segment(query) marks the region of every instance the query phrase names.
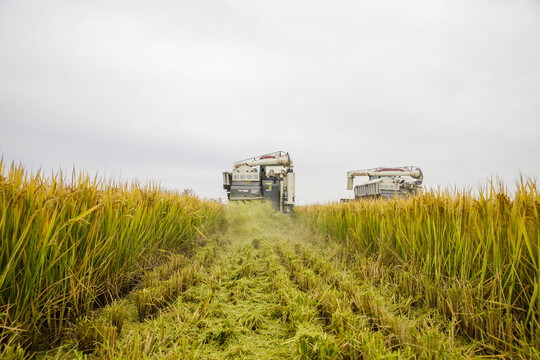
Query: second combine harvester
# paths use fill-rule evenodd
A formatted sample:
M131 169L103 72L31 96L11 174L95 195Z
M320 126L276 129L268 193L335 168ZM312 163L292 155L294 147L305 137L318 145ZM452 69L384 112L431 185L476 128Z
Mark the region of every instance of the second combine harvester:
M404 166L406 167L378 168L351 171L347 172L347 190L353 190L354 177L361 176L368 176L369 180L354 187L354 194L355 200L370 198L389 198L397 196L402 197L416 194L422 189L423 174L420 168L411 166Z
M295 174L293 171L293 163L288 153L281 151L275 152L244 160L238 161L234 163L232 173L228 172L223 172L223 186L227 193L229 201L237 201L266 199L272 202L274 207L284 213L292 213L295 200Z

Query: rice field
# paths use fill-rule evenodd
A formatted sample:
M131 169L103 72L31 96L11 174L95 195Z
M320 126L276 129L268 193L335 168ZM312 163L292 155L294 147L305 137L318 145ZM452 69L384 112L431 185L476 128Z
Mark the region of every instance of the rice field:
M192 197L164 191L154 185L106 183L84 174L72 174L70 178L58 172L47 177L43 173L30 174L22 166L13 164L8 170L0 161L0 233L2 240L2 250L0 256L0 343L10 348L35 348L61 339L74 320L89 313L94 307L104 305L130 291L147 271L165 258L169 251L193 251L198 238L218 227L222 220L222 206Z
M69 180L59 174L46 178L41 174L31 175L15 165L1 177L2 264L0 281L2 332L0 358L23 359L32 355L38 359L475 359L540 359L539 305L540 251L539 219L540 201L534 181L521 181L515 194L510 196L502 186L490 186L478 195L456 191L432 191L415 198L297 207L294 217L274 212L268 203L232 203L225 206L147 186L106 183L83 175L73 175Z

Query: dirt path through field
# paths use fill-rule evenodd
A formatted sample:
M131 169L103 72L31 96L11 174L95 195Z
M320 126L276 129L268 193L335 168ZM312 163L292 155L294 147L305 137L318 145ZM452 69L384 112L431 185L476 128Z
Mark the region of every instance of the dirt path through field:
M70 340L48 354L47 358L83 358L81 342L87 341L89 349L98 348L88 354L88 358L135 359L363 359L394 358L457 359L475 357L475 345L463 343L451 334L451 327L435 313L411 306L412 299L400 298L398 290L372 283L370 272L377 271L379 265L355 260L347 247L326 242L294 223L294 219L271 211L264 205L232 204L227 206L227 226L223 233L217 234L192 257L176 256L149 274L141 287L122 300L96 313L94 320L88 320L105 335L97 335L102 345L93 344L80 322ZM117 329L119 321L123 324L119 336L113 330Z

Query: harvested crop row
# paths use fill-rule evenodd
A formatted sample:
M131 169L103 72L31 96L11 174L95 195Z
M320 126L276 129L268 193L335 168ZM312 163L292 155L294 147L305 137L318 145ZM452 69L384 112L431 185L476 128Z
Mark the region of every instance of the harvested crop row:
M154 317L137 325L111 352L114 356L136 359L131 354L141 354L141 348L136 348L149 333L153 333L150 346L142 354L152 358L203 358L208 359L237 358L288 358L290 351L289 346L283 346L289 332L288 327L282 321L275 294L272 290L266 262L265 247L261 244L259 249L247 243L237 243L220 250L212 266L200 273L200 281L179 296L177 300Z
M320 267L310 268L304 266L304 259L291 252L282 253L282 257L293 278L301 287L317 300L321 315L328 323L335 322L336 316L342 318L344 313L348 314L345 321L359 317L364 325L373 331L383 333L386 347L393 352L399 351L399 356L407 356L411 354L419 358L462 358L466 354L469 358L473 354L470 349L464 347L455 339L428 325L432 321L424 315L420 318L411 319L395 310L400 307L395 305L392 300L385 297L376 289L371 287L367 284L358 285L353 277L344 270L336 271L330 262L323 263L319 261ZM302 249L302 245L295 245L297 251ZM350 330L356 331L356 327Z
M203 249L192 259L188 260L182 255L173 257L169 262L150 273L146 278L144 282L145 287L134 294L138 315L140 321L157 314L163 308L171 304L183 293L190 287L199 283L204 275L204 270L215 260L217 253L214 246L210 246Z
M207 274L212 263L218 259L218 250L214 243L202 247L193 257L188 257L182 254L169 253L169 260L156 267L146 274L141 282L127 297L117 300L103 308L94 311L92 315L87 315L75 321L70 333L71 337L65 340L62 345L55 350L41 353L38 357L48 358L52 357L65 359L76 358L82 354L98 358L119 356L137 359L149 354L154 347L150 346L155 340L150 341L149 346L145 339L149 336L133 330L139 328L149 329L145 324L166 313L175 305L177 299L187 293L192 288L199 285L203 277L208 278ZM150 331L153 340L155 332Z
M284 319L292 324L294 331L294 335L290 340L295 346L298 357L304 359L352 359L365 357L370 359L383 358L406 358L405 353L394 353L387 347L382 333L372 332L359 316L354 316L347 303L326 303L319 293L308 292L300 290L298 282L298 277L292 276L283 261L283 256L280 247L276 247L275 250L279 259L280 264L271 269L274 286L284 310ZM307 283L301 281L305 287Z

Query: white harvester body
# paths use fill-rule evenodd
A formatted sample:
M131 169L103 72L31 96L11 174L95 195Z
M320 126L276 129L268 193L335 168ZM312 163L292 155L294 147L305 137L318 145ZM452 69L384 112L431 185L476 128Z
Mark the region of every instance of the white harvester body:
M279 151L240 161L234 162L232 172L223 172L223 186L227 193L229 201L259 200L264 199L271 201L274 207L285 213L292 213L293 208L295 201L295 174L293 171L293 163L288 153Z
M409 196L417 194L422 189L423 174L420 168L411 166L399 167L385 168L383 167L370 169L350 171L347 174L347 190L353 190L354 178L358 176L368 176L369 180L358 185L354 186L354 192L355 200L366 198L389 198L397 196Z

